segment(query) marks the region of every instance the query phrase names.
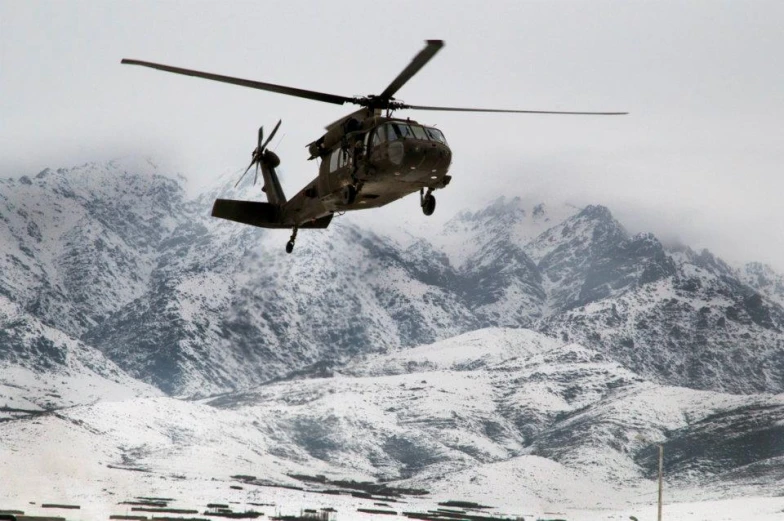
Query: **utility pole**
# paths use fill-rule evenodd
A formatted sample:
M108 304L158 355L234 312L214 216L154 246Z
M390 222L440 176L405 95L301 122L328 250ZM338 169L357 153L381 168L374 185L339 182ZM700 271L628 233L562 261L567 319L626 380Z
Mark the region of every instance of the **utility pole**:
M658 446L659 450L658 485L658 521L662 521L662 510L663 488L663 445L659 444Z

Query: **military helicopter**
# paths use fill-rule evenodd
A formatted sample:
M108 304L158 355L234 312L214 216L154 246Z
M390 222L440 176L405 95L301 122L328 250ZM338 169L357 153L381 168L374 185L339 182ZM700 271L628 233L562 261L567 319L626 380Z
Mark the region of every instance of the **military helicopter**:
M120 63L140 66L339 105L348 103L358 105L360 109L328 125L325 134L307 145L311 160L320 159L318 176L289 200L284 195L276 170L281 159L267 147L280 127L280 120L265 141L263 127L259 129L256 147L252 153L252 159L238 183L255 164L254 185L261 169L267 202L216 199L212 209L212 216L258 227L292 229L292 234L286 246L287 254L292 252L299 229L327 228L336 213L379 207L418 191L420 207L425 215L433 215L436 205L433 191L447 186L451 180L448 170L451 164L452 154L444 135L439 129L412 120L392 117L393 112L405 109L437 111L585 115L622 115L626 112L572 112L471 108L411 105L393 97L444 45L443 40L427 40L426 45L403 71L378 95L350 97L237 78L130 59L122 59Z

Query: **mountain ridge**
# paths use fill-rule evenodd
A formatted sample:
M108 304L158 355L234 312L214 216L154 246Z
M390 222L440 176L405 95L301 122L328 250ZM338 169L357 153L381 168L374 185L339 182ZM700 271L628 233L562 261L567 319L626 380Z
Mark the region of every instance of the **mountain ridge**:
M734 392L781 391L784 387L784 314L780 302L784 280L771 269L751 264L741 269L731 268L708 252L666 248L651 234L629 235L606 207L533 204L520 198L500 198L480 210L462 212L425 238L412 236L403 242L343 219L324 231L303 233L295 255L282 255L276 233L209 218L207 204L218 194L247 197L249 188L218 188L187 199L181 180L161 174L153 163L128 161L43 172L31 180L2 181L0 236L10 247L1 259L0 293L43 321L97 347L129 373L175 395L212 394L255 385L319 363L340 366L358 355L423 344L486 326L526 327L593 347L653 381Z

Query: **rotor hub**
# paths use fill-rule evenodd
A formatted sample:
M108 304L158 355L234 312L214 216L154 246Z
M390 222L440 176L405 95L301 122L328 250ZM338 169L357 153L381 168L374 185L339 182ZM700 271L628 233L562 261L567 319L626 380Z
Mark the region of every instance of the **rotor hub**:
M397 110L406 108L409 106L401 101L391 97L389 98L385 98L378 95L371 95L352 98L354 103L372 110Z

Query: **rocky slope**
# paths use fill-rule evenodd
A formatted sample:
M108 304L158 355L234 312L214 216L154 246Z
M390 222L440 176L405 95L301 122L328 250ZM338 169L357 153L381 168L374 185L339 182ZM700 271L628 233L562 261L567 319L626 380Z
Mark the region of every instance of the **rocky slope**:
M773 486L781 472L780 459L784 454L784 395L734 395L655 385L597 352L574 343L564 343L528 330L488 329L472 332L434 344L405 349L349 364L331 376L290 380L209 400L210 405L253 415L280 447L361 472L389 479L407 478L423 484L461 470L531 456L543 457L577 471L585 471L607 483L632 486L656 473L655 444L663 444L668 454L669 481L692 485L729 480L737 473L768 469L757 474L759 480Z
M96 349L42 322L24 311L0 295L0 422L7 420L104 400L112 401L147 396L158 396L162 393L157 389L131 377Z
M151 163L126 161L44 172L32 179L4 180L0 186L1 294L42 322L100 350L130 374L173 394L209 394L252 386L311 366L336 367L359 355L431 342L485 326L530 327L563 341L575 341L600 352L630 370L658 383L743 393L784 391L784 319L780 275L757 264L736 270L706 252L668 250L651 234L629 235L606 207L550 207L513 198L501 199L476 212L463 212L439 229L429 229L426 236L382 235L348 218L339 219L326 231L302 231L295 254L288 256L280 248L288 233L256 229L207 217L214 196L258 197L246 191L213 190L195 199L187 199L180 181L163 175Z

